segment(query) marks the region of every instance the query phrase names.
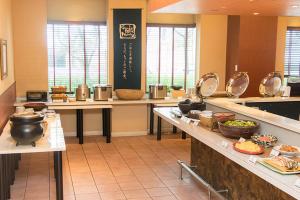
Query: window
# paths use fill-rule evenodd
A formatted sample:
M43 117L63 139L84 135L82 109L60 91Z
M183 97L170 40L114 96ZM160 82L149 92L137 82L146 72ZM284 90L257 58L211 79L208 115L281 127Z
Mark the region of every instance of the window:
M196 30L195 26L184 26L156 25L148 24L147 29L147 81L146 86L147 92L150 84L154 84L158 83L168 85L168 86L175 85L180 85L186 88L194 87L196 74L195 75L196 61Z
M68 23L48 23L47 29L48 45L48 80L49 90L52 86L59 85L67 86L68 91L73 92L79 84L86 83L90 88L95 84L101 83L102 85L107 83L107 27L102 24L90 24Z
M300 76L300 27L288 27L287 31L286 32L286 40L285 59L285 64L284 75L287 76Z

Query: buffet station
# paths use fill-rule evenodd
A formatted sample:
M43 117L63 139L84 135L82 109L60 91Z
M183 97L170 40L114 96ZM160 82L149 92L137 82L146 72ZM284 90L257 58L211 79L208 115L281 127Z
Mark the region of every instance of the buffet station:
M63 181L62 158L62 152L66 150L66 147L64 137L64 133L61 124L60 116L53 111L35 112L31 109L19 109L10 117L10 121L6 125L0 137L0 191L0 199L10 199L10 187L14 182L15 176L15 172L18 168L18 163L21 158L21 154L47 152L53 152L54 156L54 168L56 183L56 199L61 200L63 199Z
M212 73L204 75L198 82L196 88L198 99L193 101L187 100L179 102L178 108L154 108L154 113L161 119L165 120L188 134L191 138L191 164L178 160L181 171L185 170L206 187L210 198L216 196L222 199L300 199L300 122L292 118L270 112L257 105L261 103L281 103L300 102L300 97L288 97L276 96L282 89L281 79L276 72L268 74L259 87L260 94L264 97L246 98L239 98L247 89L249 82L249 76L244 72L236 72L226 85L227 98L209 98L215 91L218 85L218 76ZM285 88L282 94L287 93Z

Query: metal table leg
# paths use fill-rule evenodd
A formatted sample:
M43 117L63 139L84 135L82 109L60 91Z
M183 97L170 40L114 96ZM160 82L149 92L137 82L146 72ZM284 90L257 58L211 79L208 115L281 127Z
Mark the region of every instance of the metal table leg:
M177 133L177 127L175 126L173 126L173 134Z
M81 109L77 109L78 125L77 129L78 128L77 132L79 139L79 144L83 144L83 110Z
M60 151L56 151L58 152L54 152L54 163L56 163L54 168L56 176L56 199L59 200L63 200L63 177L62 160L62 152Z
M154 108L154 104L151 103L150 106L150 134L153 134L154 133L153 128L154 130L154 114L153 110Z
M158 116L157 130L157 140L161 140L161 119L162 121L161 117Z
M186 132L182 131L182 139L186 139Z
M106 135L106 143L110 143L111 141L111 109L109 108L107 108L105 112L106 112L106 132L107 130Z
M106 109L102 109L102 124L103 132L103 136L107 136L107 123L106 125L107 122L107 118L106 120L107 116L107 112Z
M79 116L80 114L78 109L76 109L76 128L77 126L76 131L76 137L79 138L79 134L80 124L80 120Z

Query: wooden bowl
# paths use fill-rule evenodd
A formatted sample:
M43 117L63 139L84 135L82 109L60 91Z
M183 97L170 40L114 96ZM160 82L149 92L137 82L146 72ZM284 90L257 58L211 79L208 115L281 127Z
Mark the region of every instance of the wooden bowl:
M25 106L23 107L28 108L33 108L35 112L36 111L41 111L45 108L47 108L47 105L44 103L28 103L23 105Z
M250 139L252 135L253 135L258 132L259 128L259 124L256 122L255 121L256 126L247 127L229 126L224 125L222 122L218 122L219 127L219 131L226 137L231 138L238 139L241 137L245 138L246 139ZM248 119L247 121L249 121Z
M116 91L115 89L116 95L119 98L117 99L124 100L139 100L143 98L144 96L144 92L143 90L133 89L117 89Z

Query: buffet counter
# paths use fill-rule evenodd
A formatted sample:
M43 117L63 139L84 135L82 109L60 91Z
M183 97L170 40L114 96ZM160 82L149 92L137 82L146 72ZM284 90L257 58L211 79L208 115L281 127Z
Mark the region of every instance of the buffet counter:
M61 200L63 199L63 181L62 158L62 152L66 150L66 147L64 137L64 133L61 124L60 116L57 114L53 117L44 119L48 125L43 137L36 142L36 146L28 145L22 145L16 146L16 142L11 136L10 130L11 128L10 122L7 123L0 137L0 190L2 191L0 194L0 199L10 199L10 185L12 185L14 181L15 175L15 171L18 167L18 163L21 158L21 154L28 153L53 152L54 164L54 168L56 183L56 199Z
M207 128L201 127L193 123L188 123L180 118L176 118L171 111L177 108L155 108L154 113L163 119L187 133L192 137L191 162L191 166L197 166L195 171L213 187L217 190L225 189L229 190L228 199L300 199L300 187L295 185L300 178L300 175L282 175L273 171L256 162L261 158L269 156L270 151L266 151L262 156L251 156L237 152L232 147L234 140L226 138L219 133L214 132ZM289 143L300 146L300 130L295 127L300 125L300 123L296 121L288 119L284 119L278 116L236 104L230 101L224 100L207 100L207 106L209 110L219 106L223 109L225 108L236 113L242 113L249 116L267 121L275 120L276 126L274 126L263 123L261 127L268 130L272 126L274 131L278 132L279 143L291 142ZM291 124L288 130L283 133L278 126L285 127L284 122L285 120ZM288 136L284 135L289 132ZM292 138L286 138L290 136Z

